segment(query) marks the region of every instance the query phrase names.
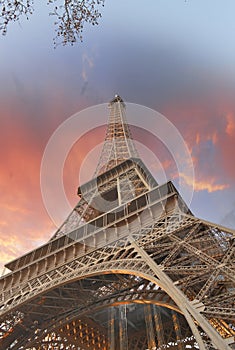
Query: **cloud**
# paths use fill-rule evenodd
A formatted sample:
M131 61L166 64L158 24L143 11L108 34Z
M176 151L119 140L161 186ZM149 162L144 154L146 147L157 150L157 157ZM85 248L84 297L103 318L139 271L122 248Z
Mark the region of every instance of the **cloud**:
M210 193L212 192L224 190L230 186L227 184L216 184L216 179L213 177L209 178L209 179L200 180L196 179L193 183L192 180L192 179L187 177L185 174L181 173L178 175L184 180L186 184L194 186L194 190L197 191L203 191L205 190Z
M81 75L83 83L81 90L81 91L80 95L84 95L88 87L88 76L90 72L94 66L94 62L93 58L86 53L83 53L82 58L82 70Z
M227 213L226 214L222 219L221 222L222 225L233 228L234 230L235 226L235 204L234 202L233 206L232 210L231 210Z
M218 91L215 95L212 102L210 97L205 93L204 98L198 102L195 95L195 101L185 99L185 101L179 101L176 103L169 103L164 109L163 114L167 117L177 126L189 148L194 162L196 178L207 179L213 176L217 183L229 183L234 184L235 174L235 169L234 162L230 161L234 158L233 151L235 148L235 105L234 100L225 96L224 93Z
M1 114L0 157L1 161L0 182L0 271L5 263L23 254L50 239L56 228L49 217L44 207L40 190L40 167L44 149L49 138L62 121L79 110L83 109L84 100L80 97L78 106L77 95L74 99L75 92L65 91L48 81L45 91L41 91L39 95L32 93L34 95L32 99L29 91L24 90L24 102L21 96L17 97L7 96L3 99L0 98ZM90 141L84 138L79 144L77 151L70 165L66 165L64 178L66 190L73 204L77 202L76 190L78 186L78 170L87 152L95 139L91 134ZM15 101L12 104L11 98ZM47 94L51 98L46 98Z
M87 53L83 53L82 58L82 72L81 74L84 82L86 82L88 79L88 70L92 69L94 66L94 62L91 56L87 56L89 55Z
M235 137L235 109L231 112L225 113L224 119L226 124L225 125L223 132L218 139L218 171L224 170L227 176L229 176L229 180L233 183L234 183L235 175L235 165L234 161Z
M55 229L52 223L44 217L40 215L40 219L34 216L30 218L29 216L25 218L17 215L15 224L9 220L9 224L2 227L0 222L0 273L6 263L11 261L46 242L52 235L52 233ZM31 220L30 224L24 224L30 220Z
M36 134L33 129L36 120L27 121L27 115L20 115L16 105L12 105L8 110L2 103L2 112L1 116L2 126L0 142L0 157L1 161L0 184L0 210L1 214L0 219L0 271L2 265L36 246L37 244L49 239L52 234L53 226L42 204L40 189L40 164L42 156L43 144L43 138L41 138L40 131Z
M227 124L226 127L226 131L227 135L231 136L229 137L235 136L235 115L234 115L231 113L230 113L226 115Z

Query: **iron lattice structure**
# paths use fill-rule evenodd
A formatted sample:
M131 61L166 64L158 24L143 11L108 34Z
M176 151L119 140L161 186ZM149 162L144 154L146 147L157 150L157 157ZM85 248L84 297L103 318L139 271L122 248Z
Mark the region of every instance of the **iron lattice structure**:
M235 248L234 231L195 217L190 211L171 182L159 185L139 158L133 143L124 115L125 104L118 95L110 104L110 115L104 147L94 178L78 188L79 202L67 219L49 242L7 264L11 272L0 279L1 291L0 316L0 348L7 350L70 350L90 350L203 349L234 349L235 322L235 276L234 272L235 258Z

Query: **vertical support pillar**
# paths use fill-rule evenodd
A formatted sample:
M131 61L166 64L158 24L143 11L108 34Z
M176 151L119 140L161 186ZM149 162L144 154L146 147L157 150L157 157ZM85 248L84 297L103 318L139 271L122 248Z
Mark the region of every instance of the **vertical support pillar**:
M148 349L151 350L155 350L156 348L155 334L153 324L152 313L152 309L151 305L145 305L144 307L145 319L146 327L146 331L148 343Z
M120 305L119 308L119 336L120 346L120 350L128 350L128 343L127 324L127 320L126 309L126 305Z
M176 334L177 346L179 350L184 350L185 348L183 343L182 342L182 336L181 332L180 325L177 313L176 312L172 310L172 317L175 333Z
M119 176L117 179L117 186L118 200L118 205L121 206L122 202L121 194L120 181Z
M162 322L161 315L157 306L153 305L154 315L155 331L156 329L157 339L158 347L161 348L161 346L166 345L165 343L164 334L163 324Z
M109 332L108 336L109 350L115 350L115 308L113 307L112 306L109 310Z

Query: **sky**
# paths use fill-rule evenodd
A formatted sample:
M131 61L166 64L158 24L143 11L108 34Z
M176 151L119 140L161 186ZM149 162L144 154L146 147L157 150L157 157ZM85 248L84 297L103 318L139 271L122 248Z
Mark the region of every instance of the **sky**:
M85 25L82 43L78 42L73 46L59 46L55 49L53 44L54 30L52 16L48 16L49 8L40 1L35 1L35 12L28 21L23 19L18 23L11 24L5 37L0 37L0 238L0 272L5 263L46 242L53 234L56 228L44 205L40 185L40 167L45 148L54 131L72 115L89 107L109 102L117 92L125 101L145 106L159 112L172 122L182 136L191 154L195 174L194 193L190 207L194 215L216 223L235 228L235 166L234 161L235 139L235 23L234 18L235 0L147 0L106 0L98 26ZM90 150L103 141L105 128L96 128L77 141L66 160L63 175L65 190L72 207L77 201L76 193L81 165ZM174 165L168 154L157 140L152 137L146 137L144 130L132 129L133 136L141 144L150 149L165 170L167 178L178 184ZM97 165L87 163L87 181ZM154 160L143 159L155 176ZM158 125L148 125L148 129L157 130ZM60 204L55 199L54 207L60 209ZM108 116L108 112L102 118L105 125ZM53 187L53 176L49 186ZM190 179L185 177L185 181L190 183Z

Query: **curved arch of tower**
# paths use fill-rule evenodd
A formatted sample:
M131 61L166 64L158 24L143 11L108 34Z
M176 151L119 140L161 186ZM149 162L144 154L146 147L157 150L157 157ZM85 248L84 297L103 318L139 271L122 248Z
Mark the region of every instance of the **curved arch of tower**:
M138 156L125 115L125 103L117 94L110 103L110 112L106 135L100 159L93 179L78 188L79 201L67 219L55 233L49 242L5 265L11 272L0 279L1 292L0 313L0 348L6 350L108 350L215 349L222 350L235 349L235 238L235 231L195 217L185 203L171 181L159 185Z

